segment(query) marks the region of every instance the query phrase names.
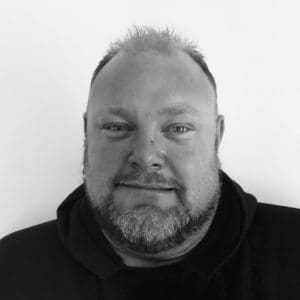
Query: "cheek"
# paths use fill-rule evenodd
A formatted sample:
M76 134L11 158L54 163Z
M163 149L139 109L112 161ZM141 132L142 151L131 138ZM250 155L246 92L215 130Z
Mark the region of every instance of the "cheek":
M201 170L205 170L213 157L214 151L213 142L209 143L202 138L198 136L198 138L188 142L177 145L170 145L167 150L168 155L167 155L171 165L172 165L180 177L186 178L193 177Z
M175 176L182 181L186 189L186 200L190 207L191 211L195 210L195 207L201 207L206 204L207 200L211 198L211 194L214 192L215 186L215 177L217 174L212 168L215 158L214 142L212 138L209 144L206 140L199 137L191 143L174 147L170 147L168 150L170 162L170 166L172 166L172 171Z
M96 173L101 172L105 173L102 175L114 173L118 169L119 169L126 159L126 155L127 153L124 148L118 144L118 145L112 143L108 143L99 141L95 142L91 142L88 146L88 151L87 156L88 154L89 169Z
M116 146L112 146L106 143L102 143L98 140L88 144L88 148L87 155L88 166L85 172L86 178L86 182L89 192L91 198L97 205L99 200L100 195L105 195L109 193L109 184L111 179L118 173L125 161L126 154L122 147Z

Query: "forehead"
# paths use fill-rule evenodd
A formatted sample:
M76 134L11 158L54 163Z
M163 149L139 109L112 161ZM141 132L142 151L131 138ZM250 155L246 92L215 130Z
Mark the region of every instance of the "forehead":
M215 93L213 88L206 75L197 63L192 60L187 54L180 51L175 51L171 55L146 52L136 54L124 52L118 53L98 74L91 89L88 106L88 114L94 114L103 111L109 107L118 107L140 111L145 111L150 112L161 111L162 107L180 106L194 107L196 110L202 107L214 107L215 99Z

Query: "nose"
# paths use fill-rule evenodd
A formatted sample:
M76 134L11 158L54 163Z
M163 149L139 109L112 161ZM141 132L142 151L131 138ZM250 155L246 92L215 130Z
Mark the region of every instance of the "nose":
M132 144L133 150L128 159L129 163L133 169L146 169L149 171L155 171L159 170L163 167L164 163L164 155L162 147L162 143L161 143L153 138L145 137L137 137L135 142Z

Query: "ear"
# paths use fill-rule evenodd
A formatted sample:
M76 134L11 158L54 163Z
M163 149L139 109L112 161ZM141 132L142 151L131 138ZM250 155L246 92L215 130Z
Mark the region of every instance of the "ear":
M85 111L83 115L84 123L84 134L86 138L87 128L87 114Z
M216 150L218 151L220 145L223 137L224 131L224 117L223 115L219 115L217 116L216 129Z

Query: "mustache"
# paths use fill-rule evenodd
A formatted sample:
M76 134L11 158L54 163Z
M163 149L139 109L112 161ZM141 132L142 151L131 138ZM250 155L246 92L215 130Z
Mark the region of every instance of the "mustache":
M174 188L182 192L185 190L185 185L179 180L174 177L166 177L162 174L154 172L149 173L141 172L134 172L136 173L124 174L125 175L118 174L113 178L111 183L114 187L116 186L121 182L128 182L132 181L140 183L142 185L156 185L169 186Z

